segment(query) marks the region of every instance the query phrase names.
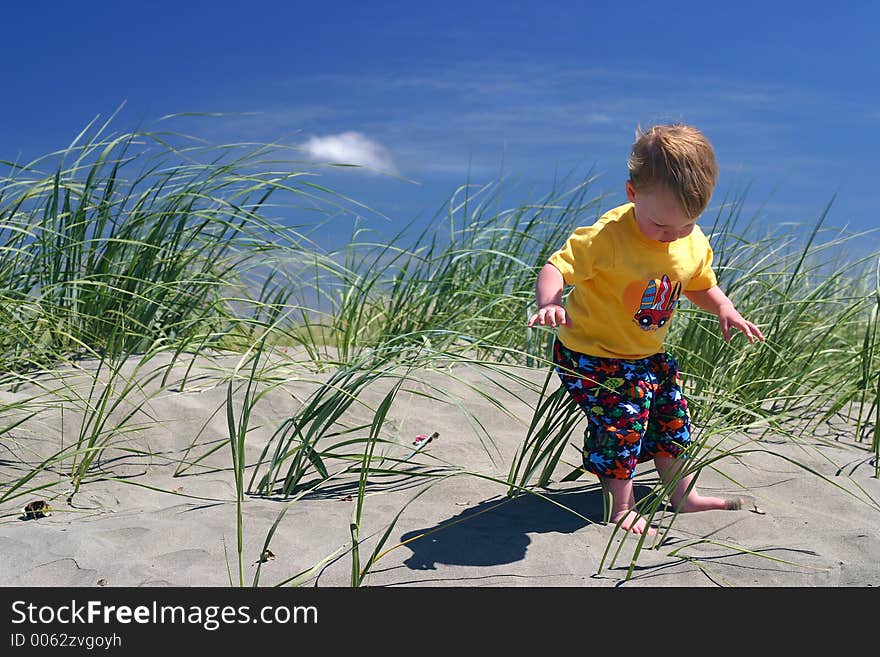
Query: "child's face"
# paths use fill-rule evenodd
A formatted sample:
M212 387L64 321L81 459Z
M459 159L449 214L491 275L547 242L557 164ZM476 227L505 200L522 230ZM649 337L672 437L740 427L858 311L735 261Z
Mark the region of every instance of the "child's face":
M627 197L635 205L635 216L637 224L642 233L650 240L667 243L685 237L691 233L696 221L685 214L675 197L668 191L661 189L637 192L629 180L626 184Z

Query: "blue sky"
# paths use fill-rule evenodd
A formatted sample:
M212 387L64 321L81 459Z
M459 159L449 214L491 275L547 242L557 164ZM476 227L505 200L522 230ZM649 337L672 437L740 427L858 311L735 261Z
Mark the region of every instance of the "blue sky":
M491 182L502 172L511 182L505 198L511 206L550 191L554 176L595 170L595 192L609 194L608 205L623 201L626 157L637 125L683 120L701 127L714 144L721 170L715 201L748 188L748 203L766 224L814 221L836 192L829 223L863 229L878 226L875 165L880 124L880 56L876 36L880 8L873 2L588 2L324 2L164 2L87 1L72 3L33 0L4 4L0 159L24 161L65 146L96 114L106 117L125 102L113 125L120 131L178 112L219 112L228 116L182 120L176 127L219 143L244 140L276 141L301 147L308 157L346 159L393 172L397 177L356 170L317 169L322 182L379 210L397 227L418 216L428 221L459 184Z

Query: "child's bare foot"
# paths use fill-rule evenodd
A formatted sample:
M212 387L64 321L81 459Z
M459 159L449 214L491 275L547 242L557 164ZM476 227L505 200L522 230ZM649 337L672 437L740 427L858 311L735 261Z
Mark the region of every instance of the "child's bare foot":
M745 506L745 500L739 497L731 498L722 498L697 495L692 493L678 506L678 513L687 513L711 510L742 510Z
M625 510L612 516L611 521L616 524L619 522L621 528L629 531L635 534L641 534L645 533L650 536L656 535L656 530L651 527L645 518L639 515L634 510Z

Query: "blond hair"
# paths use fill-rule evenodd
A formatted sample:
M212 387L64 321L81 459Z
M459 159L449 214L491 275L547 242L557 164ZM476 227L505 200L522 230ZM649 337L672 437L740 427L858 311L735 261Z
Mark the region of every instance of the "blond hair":
M672 193L676 198L687 215L692 218L699 216L707 206L717 179L718 169L712 146L706 137L697 128L681 124L655 125L646 130L638 129L628 162L630 180L637 191L650 191L660 188Z

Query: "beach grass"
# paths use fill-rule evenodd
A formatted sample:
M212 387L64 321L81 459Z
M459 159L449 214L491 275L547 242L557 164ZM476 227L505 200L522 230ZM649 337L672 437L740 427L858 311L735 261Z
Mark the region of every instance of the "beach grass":
M169 386L176 366L185 365L175 389L180 395L195 385L190 370L199 359L220 363L219 355L234 356L235 366L217 366L216 378L227 386L226 404L214 411L227 419L228 475L234 483L237 568L229 582L244 586L243 507L252 498L280 499L289 505L340 479L350 482L356 502L348 546L328 546L327 559L281 580L280 585L301 584L334 559L351 558L351 586L362 586L386 548L404 507L381 532L363 533L367 502L388 481L422 486L407 507L441 478L470 475L494 481L509 498L587 476L565 453L581 441L584 420L560 388L549 359L553 331L527 328L537 271L576 226L592 223L606 207L589 178L504 210L500 184L455 189L445 213L424 229L407 226L387 240L359 219L339 248L321 247L306 236L318 226L330 232L340 214L362 217L365 207L317 182L286 148L269 144L207 145L159 130L118 134L98 123L88 126L67 148L27 164L7 163L0 190L0 389L12 396L0 409L0 440L16 444L15 433L42 413L70 417L71 439L29 459L25 471L0 484L0 502L59 488L68 501L92 480L115 477L106 455L150 421L149 400ZM713 243L718 280L743 315L763 328L767 343L748 345L741 335L726 344L713 317L683 302L667 343L679 360L697 434L684 474L714 468L762 446L760 439L771 434L796 443L806 436L856 443L880 477L880 252L876 230L853 234L825 227L827 211L798 230L761 230L741 216L744 198L724 199L700 220ZM500 478L432 458L428 450L412 450L386 421L404 391L461 414L475 442L495 462L492 427L468 411L468 400L457 393L462 369L481 373L488 385L466 391L522 425L522 445ZM259 445L252 442L251 417L266 393L293 382L310 389ZM224 441L200 442L197 435L176 465L180 477L222 452ZM516 391L531 410L527 418L513 412L492 391L493 385ZM646 516L662 515L667 491L660 485L639 506ZM264 540L264 552L284 521L286 505ZM84 389L67 382L70 371L92 378ZM722 437L745 436L736 448L720 447ZM515 372L547 372L541 385ZM859 501L877 506L877 501L856 491ZM23 400L21 390L41 392ZM846 426L844 436L827 428ZM137 482L119 476L119 486Z

